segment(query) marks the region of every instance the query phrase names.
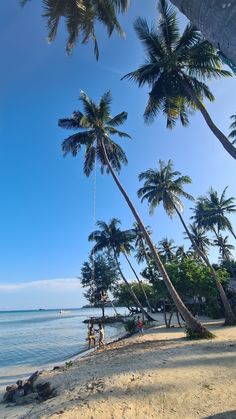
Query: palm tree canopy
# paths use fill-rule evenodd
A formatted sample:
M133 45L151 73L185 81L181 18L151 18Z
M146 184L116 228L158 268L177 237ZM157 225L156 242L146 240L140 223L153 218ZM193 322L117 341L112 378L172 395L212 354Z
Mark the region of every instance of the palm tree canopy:
M231 115L231 117L229 118L231 118L233 122L231 123L229 129L230 127L230 131L231 130L229 135L229 139L233 139L232 144L236 144L236 115Z
M163 113L167 121L167 127L173 128L178 118L185 127L188 123L188 114L195 110L197 106L184 86L189 85L199 100L203 101L204 97L213 102L214 97L205 81L222 76L231 76L230 72L222 69L221 61L216 51L212 45L202 37L201 33L194 27L188 24L181 36L179 29L175 9L169 5L167 0L159 0L158 5L158 9L160 16L159 20L156 25L149 27L147 21L142 18L138 18L135 23L134 28L138 36L144 47L146 53L145 62L138 69L127 74L123 77L132 80L137 83L139 87L147 85L150 89L148 102L144 114L145 122L152 122L158 113Z
M228 236L223 237L222 235L217 235L217 237L218 238L214 239L214 245L218 247L219 247L219 252L222 260L228 260L232 258L233 256L231 252L231 250L234 250L235 248L232 244L228 243Z
M211 188L210 189L206 196L201 196L197 199L196 204L194 209L193 207L194 214L192 218L196 221L197 225L206 229L218 232L222 230L228 230L233 234L233 228L231 223L227 216L229 214L236 212L236 205L234 204L235 198L233 197L226 198L226 192L228 187L225 187L221 195L218 195L218 192Z
M120 230L121 221L115 218L112 218L109 223L103 221L99 221L96 223L99 228L90 234L88 239L95 242L92 252L96 253L96 252L105 250L105 249L109 252L115 251L116 255L119 256L121 252L129 254L133 249L132 243L134 236L132 230Z
M84 172L88 177L94 168L96 158L100 165L102 174L105 167L108 174L110 172L106 162L103 151L102 144L104 144L108 158L113 169L119 172L122 164L127 164L127 159L125 153L119 145L111 139L112 134L121 137L132 138L126 133L118 130L117 127L125 122L127 118L127 112L122 112L113 117L110 112L110 107L112 99L110 91L107 92L102 96L97 106L82 90L80 98L84 112L78 111L73 112L72 117L59 120L59 126L66 129L71 129L80 131L70 136L63 141L62 148L65 156L70 153L75 157L83 145L85 149Z
M133 225L132 229L134 240L134 247L136 251L135 255L135 259L136 257L138 263L144 262L149 256L150 258L150 253L149 249L146 244L146 242L144 238L143 233L140 228L137 222L134 222ZM152 234L151 230L149 226L148 227L147 225L146 230L150 236Z
M174 240L172 239L165 238L164 238L158 242L159 253L164 256L165 260L165 262L171 262L175 257L175 251L176 247L174 244Z
M170 159L167 164L160 160L159 161L159 169L150 169L144 172L139 175L139 180L144 182L144 186L138 190L138 195L141 199L142 203L146 199L149 205L151 214L153 214L155 208L162 202L164 208L169 216L172 217L176 211L175 206L179 211L183 211L183 205L180 198L184 197L190 200L194 200L194 198L188 193L183 190L183 186L192 182L190 176L182 176L180 172L173 170L173 163Z
M211 246L211 242L210 240L206 234L206 230L202 226L198 226L195 222L191 224L189 224L189 230L192 237L195 243L200 250L205 254L207 254L209 249L210 244ZM184 235L186 239L190 239L189 238L186 232L184 232ZM193 246L191 246L191 249L194 250Z
M88 42L91 39L94 44L94 50L97 60L99 56L99 51L95 28L97 22L101 23L106 27L109 37L115 29L122 37L124 34L117 18L117 13L122 13L126 12L129 6L129 0L42 0L43 8L43 17L47 19L48 37L49 42L52 42L56 37L59 24L61 19L65 20L67 32L68 32L67 53L71 53L74 45L80 37L83 44ZM20 0L20 4L23 6L31 0Z

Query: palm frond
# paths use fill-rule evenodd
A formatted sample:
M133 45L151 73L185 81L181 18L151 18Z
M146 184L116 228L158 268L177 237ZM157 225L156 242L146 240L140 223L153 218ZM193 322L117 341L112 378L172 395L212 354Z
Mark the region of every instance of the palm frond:
M110 126L106 127L107 131L111 134L114 135L118 135L119 137L123 137L131 139L131 136L128 134L124 132L118 130L112 127L108 127Z
M115 127L121 125L127 120L128 114L129 113L122 111L124 112L122 112L118 114L114 117L109 117L107 120L107 122L108 126L113 127Z
M167 0L159 0L158 5L158 9L160 14L159 25L159 30L161 38L164 41L166 50L170 52L174 49L175 46L179 39L179 31L176 17L176 13L175 9L171 6L169 4Z
M70 153L74 156L76 156L80 150L82 145L84 145L89 141L90 143L92 139L93 141L94 136L93 132L81 132L70 136L63 141L62 146L63 155L65 156Z

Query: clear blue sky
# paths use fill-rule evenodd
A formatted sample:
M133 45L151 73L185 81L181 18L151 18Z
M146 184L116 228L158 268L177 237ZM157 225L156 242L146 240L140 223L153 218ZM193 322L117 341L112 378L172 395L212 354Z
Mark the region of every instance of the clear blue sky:
M1 60L0 73L1 87L0 110L0 191L1 195L0 218L0 308L34 307L43 306L43 297L38 300L33 291L24 298L24 291L19 301L17 287L36 281L77 277L80 273L81 265L86 259L90 250L87 237L93 228L93 178L87 180L82 171L83 151L77 159L70 157L62 158L60 143L70 133L57 127L58 119L69 115L80 106L78 99L80 89L84 90L96 101L105 90L111 89L113 94L113 114L126 110L129 114L127 123L121 128L132 135L132 140L122 140L130 164L121 172L121 179L147 225L152 226L155 242L165 236L175 239L177 244L182 244L182 228L177 219L169 220L161 208L150 218L146 204L141 205L135 194L139 184L137 177L140 172L156 165L158 159L174 159L176 169L191 176L193 183L186 190L195 196L205 193L211 185L220 192L229 184L228 194L234 197L236 193L235 178L236 163L223 149L207 127L200 114L194 115L188 128L177 127L171 131L165 130L165 120L160 116L152 126L145 126L142 116L147 97L147 89L141 89L127 81L120 81L121 76L134 69L143 61L143 50L133 30L132 23L139 15L146 16L150 23L156 16L156 1L133 1L128 14L120 19L127 36L125 40L120 40L116 34L108 39L103 28L98 27L98 37L100 45L100 61L96 62L91 46L76 46L71 57L67 57L65 51L66 34L62 26L55 43L48 45L45 24L41 17L40 1L32 1L22 10L16 0L9 0L1 5ZM107 221L112 217L121 218L124 228L129 228L134 221L111 177L97 175L96 218ZM217 99L207 107L215 122L224 132L228 133L229 115L236 113L235 102L236 80L232 78L213 82L210 86ZM46 306L76 306L81 299L71 290L71 298L64 299L61 293L60 305L53 294ZM186 201L185 218L189 218L191 205ZM128 278L133 278L125 264L124 270ZM217 254L213 252L212 257L216 262ZM9 285L14 288L14 297L10 290ZM182 25L186 21L179 15ZM231 217L232 222L236 223L236 217ZM29 304L30 298L36 302Z

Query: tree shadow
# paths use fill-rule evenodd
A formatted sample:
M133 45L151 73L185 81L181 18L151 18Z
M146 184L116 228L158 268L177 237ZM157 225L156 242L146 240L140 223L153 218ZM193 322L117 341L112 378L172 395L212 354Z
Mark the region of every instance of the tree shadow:
M232 410L234 411L229 411L220 413L213 415L202 418L205 419L236 419L236 410Z

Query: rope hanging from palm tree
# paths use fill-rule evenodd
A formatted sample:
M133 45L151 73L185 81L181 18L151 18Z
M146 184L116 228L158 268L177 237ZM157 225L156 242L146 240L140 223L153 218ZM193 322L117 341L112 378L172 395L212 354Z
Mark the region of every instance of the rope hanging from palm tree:
M93 226L93 238L94 238L96 222L96 194L97 172L97 159L95 156L94 167L93 186L93 216L92 214L93 220L92 219ZM92 283L95 287L95 255L94 246L91 253L92 263Z

